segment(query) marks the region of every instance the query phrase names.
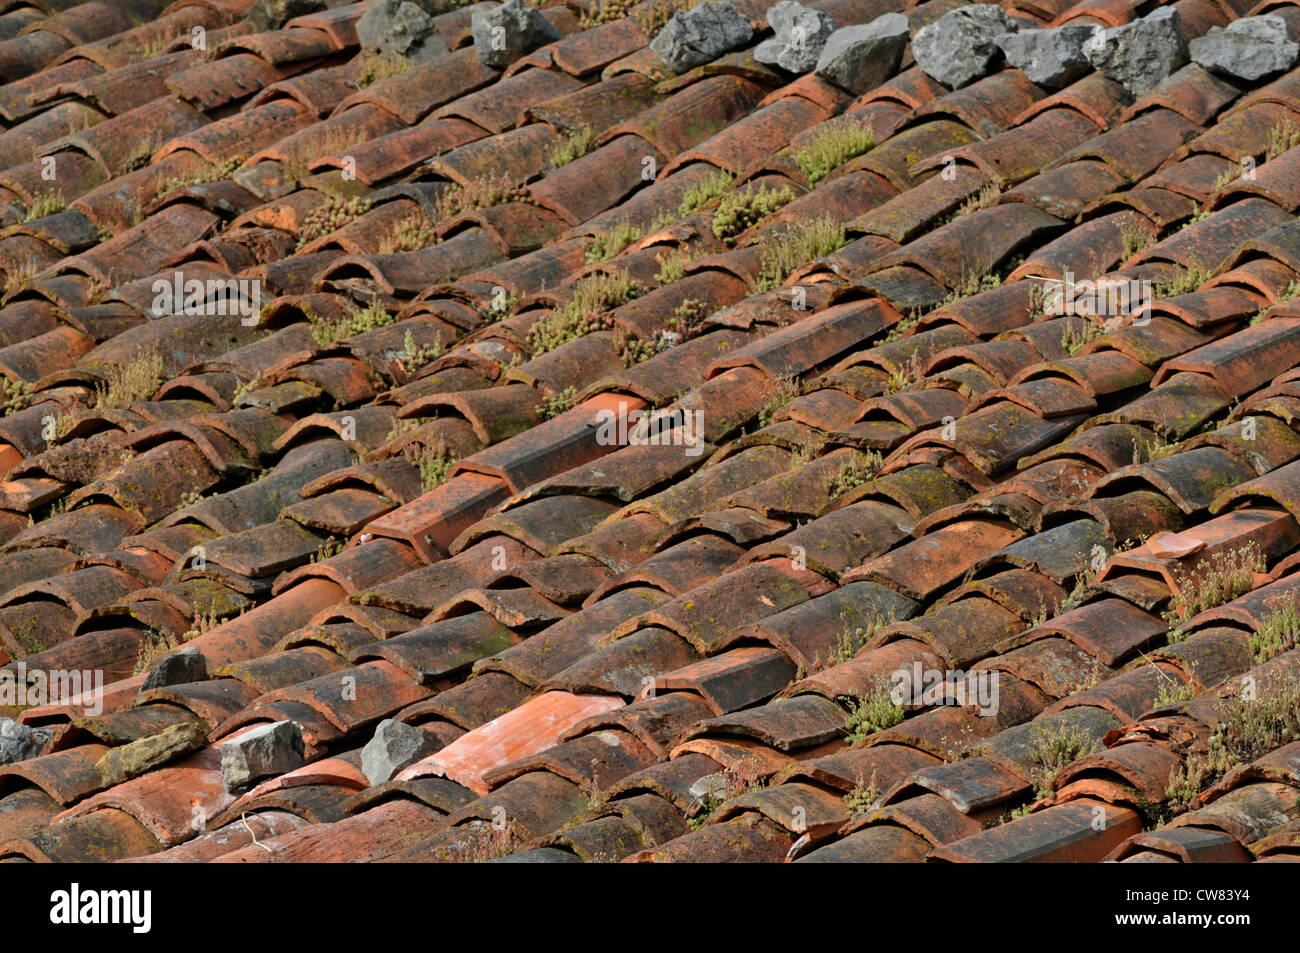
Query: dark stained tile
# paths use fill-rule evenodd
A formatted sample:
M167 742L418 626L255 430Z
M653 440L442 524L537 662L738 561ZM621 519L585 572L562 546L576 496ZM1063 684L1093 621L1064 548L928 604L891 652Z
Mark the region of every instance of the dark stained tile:
M1139 831L1141 824L1137 812L1108 804L1080 799L1003 825L992 830L978 833L940 848L928 856L930 860L953 862L1094 862L1102 859L1121 842ZM1104 817L1104 824L1091 825L1093 816ZM1094 805L1101 814L1094 816Z

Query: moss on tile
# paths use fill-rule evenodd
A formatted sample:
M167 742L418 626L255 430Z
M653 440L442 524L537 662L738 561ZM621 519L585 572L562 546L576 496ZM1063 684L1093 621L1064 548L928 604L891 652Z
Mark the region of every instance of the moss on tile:
M392 324L395 320L377 300L363 309L352 309L344 317L337 321L319 319L313 322L311 330L313 339L319 347L325 347L362 333Z
M599 136L599 131L589 124L583 124L567 132L552 149L550 156L550 164L552 168L559 168L591 152Z
M1261 619L1248 638L1255 664L1263 664L1282 654L1295 648L1300 641L1300 611L1297 607L1297 595L1293 592L1275 600L1271 611Z
M166 380L164 365L160 355L155 349L146 349L125 363L111 365L105 381L96 385L95 410L102 410L125 407L134 402L148 400Z
M770 291L780 286L800 266L830 254L842 247L846 242L844 224L829 217L822 217L795 225L763 245L760 274L757 282L759 291Z
M1201 560L1190 570L1177 567L1173 570L1179 585L1162 617L1172 626L1177 626L1198 614L1236 599L1253 588L1255 574L1265 572L1267 567L1259 545L1252 541L1239 546L1220 550Z
M621 220L607 233L598 234L593 237L586 252L585 259L589 264L601 263L612 259L643 236L645 230Z
M905 709L893 701L887 684L882 684L868 694L848 701L848 709L846 717L846 726L847 742L852 745L865 740L874 733L894 726L901 723L905 716Z
M1216 722L1204 751L1192 751L1172 777L1166 792L1168 800L1167 816L1174 816L1196 806L1198 796L1235 767L1250 763L1286 744L1300 739L1300 681L1293 678L1275 682L1259 689L1255 697L1232 696L1216 711Z
M299 231L299 237L295 251L299 251L312 242L349 224L368 212L372 204L364 198L327 195L323 203L306 215Z
M793 160L806 177L810 185L815 184L843 164L871 150L875 144L874 134L865 122L842 118L827 123L804 145L794 153Z
M600 272L582 279L575 284L572 299L540 318L528 331L527 346L533 358L594 331L610 327L609 311L624 304L640 294L640 286L624 271L616 270L608 273Z
M685 217L698 211L715 199L723 195L731 186L734 179L732 175L724 171L719 170L711 172L700 181L689 185L684 192L677 211L677 217Z
M740 190L726 193L721 200L712 218L712 231L716 237L728 243L795 198L794 190L788 186L773 190L762 184L756 189L750 186Z
M24 219L25 222L29 222L62 212L68 207L63 192L58 191L36 193Z
M358 74L357 84L363 89L386 81L411 69L413 63L407 56L394 52L368 51L362 54L362 60Z

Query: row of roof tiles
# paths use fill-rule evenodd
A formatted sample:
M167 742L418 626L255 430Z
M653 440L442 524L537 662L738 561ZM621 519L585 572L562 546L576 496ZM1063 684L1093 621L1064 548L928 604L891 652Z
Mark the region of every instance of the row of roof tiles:
M789 80L741 53L669 78L631 19L582 30L572 9L545 11L567 37L496 75L469 54L467 9L436 18L453 56L357 90L356 4L249 37L238 5L173 6L148 27L175 26L176 47L149 58L159 34L114 31L116 61L84 35L17 65L2 91L10 231L0 244L7 274L0 370L36 390L30 407L0 419L5 462L0 641L13 669L104 668L112 680L97 715L64 703L25 710L23 721L55 729L42 755L0 769L2 855L32 859L473 859L520 851L551 860L1283 859L1295 856L1293 756L1285 745L1226 777L1165 827L1148 830L1173 770L1207 745L1215 715L1247 678L1285 687L1295 650L1257 665L1249 640L1291 585L1297 445L1288 390L1295 347L1290 149L1223 183L1300 112L1292 73L1249 91L1188 65L1136 103L1096 73L1051 96L1010 69L950 92L912 66L856 100L813 76ZM1164 282L1198 268L1208 275L1149 314L1072 348L1081 320L1036 314L1033 278L1085 275ZM999 713L935 704L847 744L846 716L882 677L913 666L999 672ZM716 239L708 212L657 220L716 169L801 196L731 244ZM646 293L608 311L607 327L530 358L529 331L590 274L631 275ZM276 296L254 331L238 315L154 315L155 278L257 278ZM219 746L261 722L297 723L308 764L238 793L222 785ZM1213 557L1255 544L1266 563L1245 597L1185 622L1177 641L1159 612ZM761 292L762 250L788 228L829 213L844 221L850 243ZM599 441L598 421L652 407L704 412L700 451ZM109 750L187 723L208 733L201 751L111 785L95 767ZM436 751L378 786L361 771L361 747L388 716L418 727ZM845 114L870 127L879 145L812 185L792 155ZM143 691L137 658L156 632L191 638L210 677ZM111 367L155 347L167 380L149 399L97 410L92 404ZM523 186L516 201L437 220L440 196L501 172ZM622 335L650 342L691 301L705 319L688 340L626 368ZM320 347L311 329L374 299L397 321ZM1011 8L1045 22L1127 22L1132 7ZM40 153L53 157L68 210L23 222L42 189ZM446 481L427 493L406 448L445 448L457 459ZM316 236L308 223L341 192L373 203L344 227ZM602 134L594 152L551 170L550 147L581 122ZM1089 753L1044 778L1035 743L1066 732ZM590 240L622 223L649 230L614 259L587 262ZM1176 3L1192 35L1254 9ZM386 251L403 221L442 240L411 251ZM839 23L868 20L889 4L821 4ZM193 24L213 30L211 59L185 49ZM656 278L673 249L693 257L676 283ZM872 450L886 455L873 479L844 486ZM957 5L935 0L907 11L915 27ZM1104 563L1089 589L1066 595L1098 551ZM1171 684L1191 686L1193 701L1156 707ZM573 394L575 407L544 421L541 403ZM1003 283L964 297L969 276L992 273ZM946 220L991 183L1000 197ZM210 182L207 167L233 158L244 168ZM48 439L49 420L81 409L60 434ZM1135 227L1161 239L1131 252Z

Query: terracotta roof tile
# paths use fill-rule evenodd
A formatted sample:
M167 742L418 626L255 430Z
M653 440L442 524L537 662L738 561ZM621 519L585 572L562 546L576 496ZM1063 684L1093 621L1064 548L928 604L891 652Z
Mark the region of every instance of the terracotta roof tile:
M1294 76L1244 85L1186 65L1136 102L1097 71L1054 93L1006 67L954 92L912 64L856 100L812 74L789 80L741 48L674 78L631 16L584 28L576 7L545 10L563 36L496 72L472 51L469 6L434 19L452 54L364 86L355 28L364 4L340 4L259 35L240 20L247 5L179 7L135 28L114 8L0 17L0 45L8 49L0 141L0 268L12 283L0 313L0 370L26 394L0 422L0 656L7 666L100 667L111 680L97 717L60 697L21 716L57 731L45 754L0 770L0 854L12 860L465 860L500 805L517 825L517 860L1226 860L1290 858L1295 780L1282 748L1230 773L1158 833L1141 833L1137 802L1166 803L1165 779L1210 732L1216 701L1247 676L1268 687L1295 667L1287 655L1257 666L1249 642L1295 579L1294 466L1300 405L1288 336L1299 264L1291 151L1269 150L1275 123L1300 116ZM94 763L109 749L196 719L225 736L283 718L300 725L309 762L235 799L221 785L215 745L104 791ZM901 723L849 743L849 715L894 672L911 665L999 673L1002 704L992 719L969 706L906 704ZM1175 282L1143 315L1046 315L1037 287L1065 276ZM155 313L153 283L178 271L201 280L261 279L264 309L251 329L238 317ZM1200 567L1249 541L1267 564L1236 598L1184 620L1178 637L1161 616ZM528 331L566 308L582 280L622 270L642 292L541 354ZM385 716L418 726L436 752L387 785L367 786L358 752ZM152 630L200 649L209 677L145 692L134 670ZM716 192L789 186L797 197L739 235L714 234ZM847 115L870 128L877 144L812 182L797 158ZM845 223L845 243L770 278L772 248L821 217ZM1067 724L1101 746L1036 787L1033 739ZM674 409L683 447L600 438L603 419ZM1027 20L1120 25L1139 12L1129 2L1008 6ZM109 407L110 372L154 348L163 362L151 392ZM449 212L448 197L502 171L521 189L503 202ZM1244 5L1179 4L1187 38L1246 14ZM374 303L375 326L322 347L321 327ZM882 0L820 3L841 27L891 12ZM44 153L55 157L67 210L39 216ZM315 231L331 195L364 198L370 206ZM591 134L594 148L554 165L551 152L574 131ZM869 783L884 795L871 812L852 812L843 798ZM915 29L959 5L943 0L906 10ZM1152 710L1170 684L1198 693L1192 701ZM184 39L199 24L217 53L205 61ZM217 829L193 828L193 804Z

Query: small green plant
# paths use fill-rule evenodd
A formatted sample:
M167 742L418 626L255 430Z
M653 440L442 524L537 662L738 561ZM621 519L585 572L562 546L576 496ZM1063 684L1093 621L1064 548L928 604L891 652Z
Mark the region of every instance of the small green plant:
M62 191L54 192L43 192L35 195L24 219L28 222L43 218L63 211L68 207Z
M779 410L792 400L802 394L802 388L799 382L792 378L782 378L777 381L772 392L758 414L758 426L761 428L770 425Z
M843 624L834 644L824 658L820 653L813 661L813 671L819 671L848 662L855 658L860 650L867 645L892 621L892 617L876 615L866 627L851 625L845 614L841 613L840 619Z
M883 457L878 451L868 451L862 460L854 459L841 465L837 474L832 478L827 480L826 489L831 499L836 499L855 488L864 485L874 479L883 464Z
M737 237L795 198L792 188L784 186L779 189L770 189L766 186L761 186L757 189L749 186L742 190L729 192L724 195L713 215L712 228L715 237L730 243Z
M40 271L40 267L34 259L29 259L22 262L16 267L9 270L6 274L4 293L8 295L29 287Z
M909 389L923 378L923 365L919 353L913 353L907 361L892 370L884 383L884 389L886 394L896 394Z
M772 290L781 285L798 266L832 253L846 243L844 224L829 217L822 217L796 225L764 245L758 287L760 291Z
M1058 610L1061 613L1074 609L1083 603L1089 589L1100 572L1100 568L1095 568L1089 560L1080 555L1078 561L1078 569L1076 573L1074 587L1062 602Z
M860 774L855 776L855 787L842 798L851 815L863 814L870 810L879 799L882 793L879 788L877 780L877 774L874 770L869 781L865 781Z
M318 319L313 322L311 330L313 339L319 347L325 347L362 333L393 324L393 318L378 301L374 301L364 309L354 309L337 322Z
M599 136L599 132L590 124L583 124L571 130L560 139L553 148L550 157L550 165L554 168L559 168L591 152Z
M1032 762L1031 773L1038 798L1051 795L1052 783L1057 774L1074 761L1098 750L1101 744L1089 738L1080 730L1070 725L1055 725L1049 728L1035 726L1036 735L1029 750Z
M684 217L693 214L715 199L725 194L734 180L733 176L723 171L708 173L704 179L688 186L679 205L677 218Z
M652 37L659 33L676 13L691 9L704 0L647 0L642 4L634 5L630 15L642 28L646 35Z
M1155 244L1156 235L1153 229L1146 225L1133 222L1121 227L1121 235L1124 251L1123 260L1127 260Z
M312 242L345 226L367 212L371 206L369 200L357 197L347 198L335 195L329 195L322 204L313 209L304 219L299 235L296 251L300 250Z
M440 221L448 220L466 212L487 208L512 202L531 202L529 196L507 173L493 175L484 175L471 180L464 184L449 184L439 195L435 204L435 220Z
M440 241L433 228L422 214L416 213L408 217L400 220L394 225L391 233L381 238L379 248L380 254L389 254L413 251L432 246Z
M1066 325L1061 340L1062 347L1072 356L1077 354L1090 343L1106 333L1106 329L1104 323L1088 315L1066 317Z
M1155 283L1153 291L1156 298L1166 298L1190 293L1199 289L1200 286L1213 276L1210 272L1194 265L1187 267L1181 267L1171 277Z
M516 852L522 845L523 839L514 820L507 820L503 826L477 821L455 828L464 837L452 848L439 848L436 853L437 860L446 863L482 863L508 856Z
M1289 281L1287 286L1272 305L1267 305L1255 314L1250 321L1251 326L1258 325L1269 313L1273 308L1294 300L1300 293L1300 281L1294 280Z
M231 407L237 407L251 393L258 389L262 386L262 377L258 375L239 384L231 399Z
M1185 229L1198 223L1204 220L1214 213L1207 205L1198 204L1193 214L1189 218L1181 227Z
M189 491L184 494L178 504L178 509L185 509L194 505L202 501L203 497L203 493L196 491Z
M582 13L579 19L579 26L585 30L616 21L630 16L632 7L636 4L637 0L597 0L596 4Z
M243 158L236 157L219 164L208 161L195 172L188 175L166 178L157 187L154 200L159 201L177 189L229 179L243 165Z
M339 539L331 535L324 541L311 558L311 563L320 563L342 552L347 540Z
M984 820L981 824L981 830L989 830L1000 826L1006 823L1024 818L1032 812L1033 804L1028 803L1009 810L1004 810L1001 815Z
M849 701L845 727L848 744L853 745L864 740L874 733L889 728L902 722L905 716L905 709L894 702L890 696L888 684L878 687L867 695Z
M412 61L405 55L393 52L372 52L365 53L358 75L357 83L359 87L366 88L385 81L403 73L412 67Z
M158 36L140 44L139 51L136 58L139 61L145 61L158 57L172 40L164 36Z
M506 295L502 294L493 297L492 302L486 310L480 309L480 312L486 320L493 322L503 320L511 315L514 307L520 299L520 295Z
M685 277L686 266L699 257L684 246L657 254L656 259L660 267L654 276L656 281L663 285L675 283Z
M1235 696L1220 707L1205 752L1192 752L1171 779L1167 791L1170 812L1175 815L1191 808L1196 797L1237 766L1250 763L1282 746L1300 738L1300 681L1292 679L1275 685L1254 699Z
M535 410L543 420L549 420L572 409L577 395L576 387L571 386L556 394L543 397L541 403L536 406Z
M764 784L762 777L755 773L751 775L741 764L725 769L718 774L710 777L708 790L702 795L697 797L688 810L687 826L696 831L706 823L718 807L730 800L746 793L761 790Z
M169 652L179 647L180 643L174 634L149 629L140 643L135 664L133 670L133 674L140 675L148 672Z
M1101 682L1107 671L1098 659L1093 659L1085 674L1075 679L1067 681L1064 696L1070 696L1096 688Z
M793 159L812 186L845 163L871 150L875 145L874 134L865 123L854 120L840 119L826 123L812 139L794 154Z
M598 234L593 237L585 256L588 264L605 262L616 256L644 235L642 229L620 220L608 234Z
M633 367L649 359L659 352L660 348L655 340L645 340L619 327L615 335L615 343L623 366L629 368Z
M708 307L705 302L692 298L686 298L673 312L667 323L669 331L677 335L683 340L693 337L699 330L708 314Z
M1300 640L1300 611L1296 594L1291 593L1274 600L1272 611L1262 619L1250 636L1250 645L1255 663L1262 664L1285 652L1295 648Z
M923 315L919 309L910 309L907 315L895 324L886 335L885 341L890 342L900 340L912 331L918 324Z
M12 378L0 376L0 416L6 416L25 409L30 405L33 393L31 386L28 382L19 378Z
M1170 442L1157 435L1153 435L1151 439L1136 437L1133 441L1132 464L1139 464L1163 458L1180 451L1181 443L1177 441Z
M1160 708L1180 704L1189 700L1195 696L1195 687L1189 683L1181 683L1171 678L1161 687L1154 700L1153 708Z
M963 272L958 284L944 299L938 307L943 307L973 296L981 292L1001 287L1001 278L997 275L983 275Z
M397 361L407 374L428 364L442 355L443 349L441 341L436 341L430 345L417 345L410 330L404 333L403 349L397 355Z
M1001 191L996 183L988 183L983 186L960 206L957 212L957 217L961 217L983 209L988 208L995 204L1001 195Z
M309 141L298 143L294 151L280 161L281 176L286 180L301 181L311 174L311 166L324 157L341 155L367 138L366 130L359 128L326 127L318 137L314 137Z
M594 331L610 327L609 311L626 303L640 293L640 286L622 270L590 275L576 282L572 299L537 320L528 332L527 345L531 354L535 357Z
M211 631L221 624L224 620L215 607L211 607L206 610L196 609L192 619L192 628L181 637L183 642ZM241 610L240 615L248 610Z
M124 364L115 364L110 367L107 379L96 385L95 410L101 410L125 407L134 402L147 400L165 381L164 363L157 350L149 349L142 352Z
M1174 573L1179 585L1162 617L1172 626L1178 626L1200 613L1232 601L1253 588L1255 574L1266 571L1266 563L1258 545L1253 541L1235 548L1221 550L1202 560L1190 571L1175 568Z
M420 476L422 493L427 493L446 482L457 460L442 446L430 448L411 444L403 452L409 462L417 467Z
M1300 144L1300 126L1287 117L1275 123L1269 130L1266 152L1266 158L1270 160L1278 157Z
M419 428L419 421L414 418L397 418L387 433L382 443L386 446Z

